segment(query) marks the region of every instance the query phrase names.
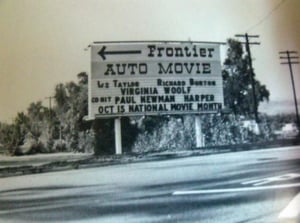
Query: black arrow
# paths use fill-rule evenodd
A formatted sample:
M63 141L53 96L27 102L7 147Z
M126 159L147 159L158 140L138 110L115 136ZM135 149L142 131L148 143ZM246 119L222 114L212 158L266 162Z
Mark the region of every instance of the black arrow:
M103 46L99 52L98 51L98 55L102 57L103 60L106 60L106 55L111 55L126 54L141 54L142 52L141 50L121 51L105 51L106 47L107 46Z

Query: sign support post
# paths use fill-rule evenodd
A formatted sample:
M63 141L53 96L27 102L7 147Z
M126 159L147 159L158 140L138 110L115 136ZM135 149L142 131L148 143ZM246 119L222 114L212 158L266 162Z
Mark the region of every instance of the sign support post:
M114 119L115 136L115 153L118 155L122 154L122 142L121 125L121 117L118 117Z
M197 148L205 146L204 145L204 139L203 135L202 130L201 120L199 115L196 115L195 118L195 128L196 142L196 146Z

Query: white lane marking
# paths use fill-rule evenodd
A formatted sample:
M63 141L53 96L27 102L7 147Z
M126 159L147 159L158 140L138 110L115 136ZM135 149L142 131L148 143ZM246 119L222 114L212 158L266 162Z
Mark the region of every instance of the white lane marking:
M300 185L300 183L296 183L294 184L287 184L277 185L267 186L249 187L236 188L220 189L215 189L199 190L181 191L176 191L171 194L173 195L188 195L203 194L222 193L227 193L242 192L255 191L264 190L281 189L288 188L299 187Z
M298 217L300 217L300 193L297 193L299 194L295 197L294 198L283 211L279 214L278 218L281 219L290 219L290 220L294 219Z
M296 173L288 173L290 174L280 175L282 176L277 176L266 178L259 179L245 182L242 183L243 185L247 185L252 184L253 186L257 186L264 185L270 183L284 181L292 180L298 178L300 178L300 174Z

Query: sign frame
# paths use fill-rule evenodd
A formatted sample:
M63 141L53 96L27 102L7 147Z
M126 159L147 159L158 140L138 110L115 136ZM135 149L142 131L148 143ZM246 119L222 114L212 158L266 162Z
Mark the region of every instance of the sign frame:
M89 119L131 116L160 115L177 115L198 114L217 113L224 107L223 88L221 70L220 51L219 46L226 43L220 42L179 41L111 41L109 42L95 42L90 45L91 49L91 59L92 63L89 81ZM188 93L188 88L194 88L193 93L198 98L207 95L213 97L213 102L209 103L202 103L202 107L211 107L206 109L195 109L195 101L188 103L185 101L178 101L183 96L176 92L172 95L176 98L176 104L184 104L188 109L170 109L170 105L165 104L160 108L152 110L146 109L137 109L133 112L128 110L130 102L126 104L117 105L116 97L120 97L122 93L118 96L109 92L110 88L116 91L121 90L114 86L114 81L118 81L126 83L139 83L140 88L147 88L142 84L146 80L153 86L159 79L165 81L172 79L185 83L186 86L181 86ZM205 94L195 93L199 86L187 86L189 79L193 79L198 82L207 81L215 78L213 89L218 89L218 97L216 100L213 92ZM133 64L144 64L142 68L133 74L133 70L129 69L121 74L114 74L117 63L120 67L130 63ZM206 70L210 71L213 63L218 65L215 71L205 74L205 67L200 71L200 66L203 61L210 64ZM185 66L189 72L193 67L195 72L191 74L181 73L181 68ZM150 98L155 97L162 94L162 88L160 88L154 96L150 94ZM116 112L119 105L121 109L127 106L127 112ZM99 83L107 85L107 92L99 87ZM176 54L176 50L182 48L181 52L185 53L182 57L178 58L180 51ZM108 75L104 72L96 73L103 65ZM102 113L99 112L102 105L106 107L106 112ZM112 97L114 102L107 103L108 98L104 99L106 97ZM211 47L208 49L219 49L217 50L200 51L206 47ZM153 71L154 64L162 66ZM113 70L108 67L108 64L115 65ZM134 99L134 95L129 95L126 99ZM186 58L193 53L196 57ZM141 58L141 53L145 57L147 54L149 58ZM100 102L95 102L96 94ZM158 74L159 69L166 73ZM159 47L160 51L156 51L156 57L153 49L157 50ZM201 52L203 60L199 60ZM143 48L131 49L137 46ZM95 107L98 106L98 112L97 114ZM147 65L147 72L145 72L145 65ZM146 50L148 45L148 52L142 52ZM95 63L98 66L95 71ZM173 73L169 71L173 67ZM144 106L150 107L148 103ZM144 96L139 95L136 98ZM167 64L165 66L160 64ZM138 60L136 55L139 56ZM163 46L165 50L162 50Z

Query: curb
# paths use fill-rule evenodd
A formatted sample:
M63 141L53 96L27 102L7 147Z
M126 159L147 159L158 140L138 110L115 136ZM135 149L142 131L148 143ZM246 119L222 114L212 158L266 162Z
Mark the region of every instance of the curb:
M169 151L171 152L166 151L164 152L152 153L141 155L141 154L101 156L101 157L94 156L77 160L67 161L56 161L43 164L29 165L20 166L6 167L0 168L0 178L25 175L32 174L45 173L49 172L71 170L79 169L100 167L112 165L124 164L155 161L189 157L198 156L204 156L211 155L228 153L233 152L239 152L252 150L253 151L262 149L260 148L250 148L244 149L230 148L226 148L196 149L177 152ZM271 148L277 148L282 146L275 146ZM271 149L270 147L265 149Z
M95 156L79 160L67 161L56 161L43 164L7 167L0 168L0 178L15 176L19 176L23 175L45 173L50 172L80 169L100 167L113 165L134 163L155 161L196 156L201 156L205 155L218 154L228 152L230 151L228 150L224 151L205 151L207 152L199 151L193 151L171 152L155 153L144 155L137 155L139 154L131 155L115 155L100 157Z

